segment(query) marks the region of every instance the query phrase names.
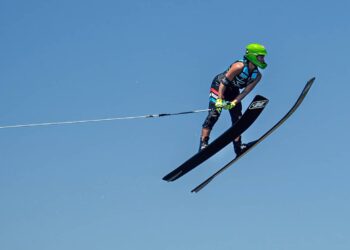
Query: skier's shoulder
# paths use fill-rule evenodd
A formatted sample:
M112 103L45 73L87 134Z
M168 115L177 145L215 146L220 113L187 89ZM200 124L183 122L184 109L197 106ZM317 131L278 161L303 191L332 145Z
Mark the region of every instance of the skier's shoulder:
M227 71L242 71L244 69L245 65L244 61L242 60L237 60L235 61L229 66Z
M230 66L230 68L233 67L237 68L242 69L246 66L246 62L243 60L237 60L233 62Z

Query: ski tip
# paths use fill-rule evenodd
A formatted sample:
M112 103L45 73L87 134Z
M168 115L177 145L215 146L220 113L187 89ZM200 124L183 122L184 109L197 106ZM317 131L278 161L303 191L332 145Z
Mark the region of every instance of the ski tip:
M304 88L303 93L307 93L310 89L314 82L316 78L314 77L313 77L309 80L308 80Z
M261 95L256 95L253 100L264 100L268 101L268 98L265 97Z
M313 78L309 79L307 83L310 84L311 84L315 81L316 77L311 77Z

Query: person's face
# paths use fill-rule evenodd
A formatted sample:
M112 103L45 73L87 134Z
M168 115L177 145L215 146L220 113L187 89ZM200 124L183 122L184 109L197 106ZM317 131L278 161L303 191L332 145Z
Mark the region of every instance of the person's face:
M263 55L258 55L257 58L258 61L262 63L265 63L265 59L264 61L265 56Z

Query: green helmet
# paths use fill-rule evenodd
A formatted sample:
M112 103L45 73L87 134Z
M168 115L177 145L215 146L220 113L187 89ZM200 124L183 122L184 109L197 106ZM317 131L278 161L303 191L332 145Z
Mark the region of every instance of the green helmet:
M254 43L250 44L246 47L246 52L245 56L247 59L248 60L258 67L262 69L266 68L267 64L262 60L262 61L257 58L259 56L266 56L267 54L267 52L264 46L260 44Z

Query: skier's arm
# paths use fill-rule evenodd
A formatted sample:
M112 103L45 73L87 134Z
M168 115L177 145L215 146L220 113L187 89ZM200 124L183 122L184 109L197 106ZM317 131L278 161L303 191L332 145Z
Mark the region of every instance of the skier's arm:
M241 73L244 67L244 64L241 62L236 62L238 63L234 63L225 75L224 79L222 79L219 86L218 97L220 99L224 99L224 94L226 87L225 85L229 82L233 80L233 78Z
M245 97L247 95L252 91L261 79L261 74L259 74L256 79L255 81L250 84L238 95L234 101L237 103L242 101Z
M225 92L226 86L221 82L220 82L218 94L218 99L224 99L224 94L223 93Z

